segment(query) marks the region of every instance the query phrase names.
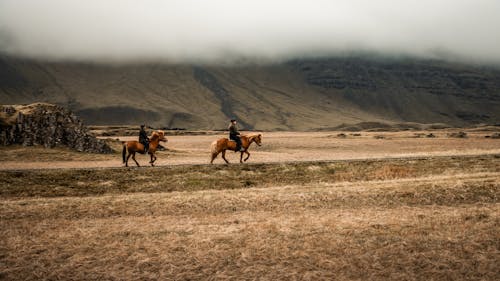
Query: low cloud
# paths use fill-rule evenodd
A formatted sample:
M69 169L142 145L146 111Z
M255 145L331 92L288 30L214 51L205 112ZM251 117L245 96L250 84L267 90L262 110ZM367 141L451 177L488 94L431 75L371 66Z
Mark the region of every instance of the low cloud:
M328 1L324 0L294 1L275 0L271 1L215 0L205 1L183 0L176 1L156 0L0 0L0 53L17 56L58 60L89 61L164 61L176 63L191 62L220 63L232 63L240 61L271 62L303 57L339 55L354 52L373 52L388 55L407 55L431 58L444 58L481 63L500 64L500 0L419 0L350 0Z

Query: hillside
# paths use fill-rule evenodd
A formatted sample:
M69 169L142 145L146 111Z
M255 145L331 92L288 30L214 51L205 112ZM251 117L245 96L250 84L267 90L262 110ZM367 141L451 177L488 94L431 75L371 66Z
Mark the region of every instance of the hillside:
M500 70L496 69L435 61L352 57L342 58L298 60L271 65L235 66L219 66L148 64L106 65L86 63L45 62L4 57L0 57L0 104L23 104L35 102L47 102L65 106L74 112L88 124L134 124L145 123L152 126L193 129L223 129L230 117L239 118L242 129L271 130L303 130L335 128L344 124L354 124L363 122L402 123L406 122L427 123L443 123L453 126L466 126L481 123L493 124L500 123Z

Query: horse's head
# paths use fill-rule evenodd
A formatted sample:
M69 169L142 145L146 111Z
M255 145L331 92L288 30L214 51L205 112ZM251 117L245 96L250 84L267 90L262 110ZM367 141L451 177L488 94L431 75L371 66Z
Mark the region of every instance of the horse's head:
M163 142L167 142L168 141L166 137L165 136L165 132L161 130L158 131L159 139L159 140Z
M166 137L165 136L165 132L161 130L157 131L154 131L151 136L150 140L158 139L158 141L166 142L168 141Z
M262 134L257 134L259 135L255 135L250 138L259 146L261 146L262 138Z

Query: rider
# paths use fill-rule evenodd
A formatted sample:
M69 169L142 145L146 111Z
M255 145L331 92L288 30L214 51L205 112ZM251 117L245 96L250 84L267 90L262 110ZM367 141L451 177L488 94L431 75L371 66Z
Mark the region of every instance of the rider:
M230 122L230 124L228 128L229 132L229 138L234 141L236 142L236 147L235 152L239 151L243 152L244 150L241 145L241 140L239 136L240 134L237 128L235 119L231 119Z
M145 125L143 124L140 126L141 130L140 128L139 138L139 142L144 145L144 153L147 153L149 148L149 139L145 130Z

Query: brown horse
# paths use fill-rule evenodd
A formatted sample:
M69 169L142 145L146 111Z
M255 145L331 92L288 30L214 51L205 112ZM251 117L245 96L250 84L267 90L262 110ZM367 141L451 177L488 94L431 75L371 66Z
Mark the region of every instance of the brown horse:
M222 152L222 157L225 162L229 164L228 160L225 158L225 154L226 150L231 150L236 151L236 142L230 140L226 138L222 138L211 143L211 159L210 163L212 164L214 160L218 155L218 154ZM243 163L243 161L247 161L251 154L247 151L251 143L254 142L259 146L261 146L262 134L254 134L252 135L242 135L240 136L242 144L242 148L245 150L240 153L240 163ZM243 153L247 153L247 157L242 161Z
M128 161L131 155L137 166L140 166L138 162L136 161L135 156L136 152L143 154L145 153L144 149L144 145L136 141L128 141L123 143L123 147L122 154L123 162L127 168L128 166ZM149 139L150 139L148 153L151 159L149 163L153 166L157 158L155 155L155 153L160 141L167 142L164 131L153 131ZM128 156L126 154L128 150Z

